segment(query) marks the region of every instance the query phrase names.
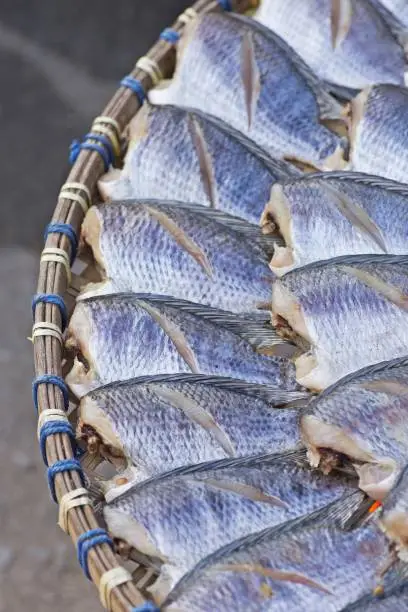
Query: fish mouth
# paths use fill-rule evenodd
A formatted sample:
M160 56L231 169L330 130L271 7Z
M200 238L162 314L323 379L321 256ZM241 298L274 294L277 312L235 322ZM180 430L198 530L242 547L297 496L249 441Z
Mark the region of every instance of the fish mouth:
M271 270L278 276L282 276L287 272L295 267L295 258L293 248L291 220L289 203L284 193L282 185L276 183L272 186L270 198L262 214L260 223L264 233L275 233L277 228L285 243L285 246L275 245L274 253L270 265Z
M96 372L92 362L92 357L87 349L90 341L90 324L83 308L82 309L78 303L72 315L65 344L66 351L73 351L75 355L72 368L68 373L65 379L67 384L74 394L79 398L98 386Z
M341 427L326 423L313 415L309 414L301 417L300 422L301 437L307 449L307 456L311 466L327 468L327 457L321 466L324 455L324 450L347 457L353 464L359 479L358 486L370 497L381 502L389 492L395 482L398 473L396 463L390 458L377 458L371 452L367 450L364 441L345 432Z
M114 459L123 459L124 455L124 449L118 437L115 432L109 419L93 397L89 395L81 399L79 407L79 424L77 432L77 436L85 440L89 443L93 436L97 437L99 442L97 451L102 454L106 453Z
M272 295L272 323L280 335L293 341L304 350L309 348L312 340L309 334L301 306L294 295L278 280L273 284Z
M394 509L390 511L383 511L382 517L380 515L379 523L381 528L389 539L394 543L399 557L404 563L408 562L408 513L401 510Z

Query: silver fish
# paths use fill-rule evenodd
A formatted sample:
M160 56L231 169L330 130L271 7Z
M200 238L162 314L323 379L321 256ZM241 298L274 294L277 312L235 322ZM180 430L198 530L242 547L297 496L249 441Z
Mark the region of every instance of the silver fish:
M189 611L194 612L225 611L244 612L297 612L307 610L315 612L337 612L343 607L375 586L377 568L387 559L388 549L386 538L374 522L353 530L345 530L335 522L332 514L340 507L343 513L358 500L354 493L348 498L328 509L320 510L306 518L294 520L240 539L204 559L188 574L180 580L163 604L163 612Z
M107 383L144 375L190 372L239 378L248 381L272 384L287 389L296 388L293 364L283 357L273 356L277 354L290 356L293 346L279 339L273 329L259 317L243 317L192 303L161 296L117 294L78 301L69 324L67 346L79 353L66 380L73 391L80 397L90 390Z
M388 255L354 255L314 263L290 272L274 282L272 296L273 323L281 327L286 335L294 332L310 343L310 351L297 358L295 363L298 383L315 390L321 390L348 374L371 364L403 356L407 353L408 337L408 257Z
M295 452L282 455L273 455L250 458L212 462L173 471L131 487L104 507L104 516L111 534L122 539L142 552L164 562L159 579L154 586L155 599L162 599L182 575L191 570L198 561L238 538L312 512L355 490L353 482L345 476L327 477L309 469L298 460Z
M335 458L338 453L349 458L355 464L359 479L359 487L375 500L383 500L394 484L398 475L405 465L408 455L408 358L403 358L365 368L344 378L313 400L299 418L302 438L308 449L308 457L314 468L322 462L322 449L331 452L323 458L326 471L337 462Z
M153 201L126 201L93 207L88 212L82 227L82 238L92 249L96 261L106 280L100 284L85 288L83 296L88 297L103 293L116 293L130 291L156 293L182 298L233 312L248 312L263 308L270 297L270 287L273 275L268 266L268 258L274 247L274 240L267 236L263 236L259 228L242 220L199 205L166 203Z
M340 118L341 107L328 93L324 86L290 47L285 42L259 23L244 17L230 14L208 13L193 22L187 29L178 47L178 60L175 75L169 86L162 86L150 92L149 97L154 104L174 104L179 106L196 108L219 118L250 138L271 155L310 164L321 169L340 168L344 164L342 139L319 123L319 119Z
M298 391L281 391L277 388L231 379L189 374L144 377L122 382L115 382L92 391L80 400L80 416L84 433L95 430L103 443L126 456L144 475L149 476L182 466L221 458L236 457L263 452L282 452L300 445L297 405L299 401L305 403L308 393ZM286 404L295 405L285 409Z
M408 610L408 581L386 590L383 595L379 596L369 593L361 598L357 601L343 609L341 612L396 612L396 610Z
M221 210L244 219L258 225L263 208L269 198L271 186L276 181L300 174L295 168L286 162L270 158L250 141L217 119L195 111L167 106L153 106L145 104L130 124L130 141L123 170L111 170L99 182L99 189L107 199L118 200L125 198L164 199L195 203Z
M408 561L408 465L402 471L394 487L384 501L381 510L380 519L380 524L389 539L394 543L399 556L404 562Z
M262 219L265 228L278 226L286 246L276 246L270 266L273 272L279 276L293 269L321 259L328 259L345 255L376 253L408 254L408 186L377 177L351 172L312 173L299 179L291 179L273 186L270 200L265 209Z
M330 90L344 97L353 97L361 89L371 84L380 83L391 83L404 86L404 77L407 65L403 47L399 43L388 24L375 9L368 0L285 0L263 0L255 18L284 39L294 49L319 77L329 83Z
M408 89L391 85L377 85L364 90L351 102L350 159L351 169L381 176L405 183L408 183L408 143L406 126L408 125Z

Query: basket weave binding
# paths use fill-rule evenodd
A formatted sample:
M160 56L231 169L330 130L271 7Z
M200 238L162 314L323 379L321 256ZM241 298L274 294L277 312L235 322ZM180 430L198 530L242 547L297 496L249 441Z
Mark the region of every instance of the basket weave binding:
M171 27L164 30L159 39L146 56L139 61L132 73L124 77L118 90L100 116L95 121L84 142L75 144L71 152L74 164L61 190L51 222L46 231L45 249L42 254L36 295L33 301L34 326L33 331L35 378L33 385L34 402L39 416L39 439L53 499L60 504L59 524L71 537L77 548L79 561L85 573L98 587L101 603L108 609L117 612L156 609L150 602L146 602L142 593L155 577L155 571L140 564L132 575L118 563L110 538L106 531L100 528L84 485L83 474L75 449L73 430L66 415L69 396L62 374L63 345L62 335L67 323L67 311L64 299L70 284L70 267L75 258L80 227L87 209L96 194L96 184L108 165L120 165L123 148L121 144L122 133L143 102L147 91L161 79L171 77L175 62L175 45L187 23L201 14L213 10L231 10L243 12L256 6L256 0L200 0L182 14Z

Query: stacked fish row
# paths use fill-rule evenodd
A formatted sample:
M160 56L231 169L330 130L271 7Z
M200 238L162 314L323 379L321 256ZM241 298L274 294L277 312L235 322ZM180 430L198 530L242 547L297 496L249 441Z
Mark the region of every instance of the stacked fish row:
M79 438L88 440L120 473L99 486L104 490L104 517L111 533L139 550L160 573L151 594L164 611L323 611L408 609L408 587L405 581L408 535L408 320L408 204L407 91L404 87L406 7L396 0L264 0L255 19L210 13L191 23L179 44L177 68L173 80L156 88L130 125L130 143L123 170L111 170L98 185L104 202L90 209L81 228L84 253L91 251L101 282L84 286L70 321L66 348L76 354L67 382L80 400Z

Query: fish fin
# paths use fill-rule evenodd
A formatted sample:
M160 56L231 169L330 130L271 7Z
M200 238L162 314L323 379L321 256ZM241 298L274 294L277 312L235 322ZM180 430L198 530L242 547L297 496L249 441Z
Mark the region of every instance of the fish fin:
M204 374L182 373L176 374L165 374L147 375L124 380L111 382L101 386L85 395L93 394L99 391L134 385L165 383L171 384L180 383L196 384L208 386L260 399L271 404L275 407L295 408L302 407L307 403L312 396L308 391L287 391L271 385L259 383L254 383L232 378L215 376Z
M290 506L277 496L270 495L264 492L259 488L248 484L230 480L226 480L214 478L208 478L203 481L205 484L217 489L229 491L253 501L265 503L283 508L287 508Z
M385 379L377 379L377 380L362 382L360 386L365 389L371 391L380 393L384 393L390 395L398 397L404 397L408 396L408 382L402 382L397 380Z
M190 368L193 373L199 373L199 367L193 350L188 343L188 342L181 329L163 315L160 311L153 307L149 303L142 301L141 305L152 317L169 337L180 355L185 362Z
M347 531L352 530L362 525L366 520L369 516L369 511L374 501L370 498L365 497L361 500L360 504L350 515L343 523L343 529Z
M330 195L330 202L333 202L339 212L356 228L371 239L384 253L387 253L387 249L382 235L380 230L367 213L362 207L355 203L345 194L327 183L324 183L324 188Z
M163 386L159 386L155 388L155 394L163 400L167 402L172 406L180 410L192 421L204 428L217 442L226 454L231 457L235 456L235 450L228 436L224 431L221 426L217 423L212 415L195 401L178 390L167 388Z
M301 271L323 268L327 266L354 266L370 264L395 265L408 266L408 255L371 254L361 254L357 255L344 255L331 258L332 259L318 260L306 264L300 268L297 268L288 272L284 278L294 275Z
M179 227L175 221L162 210L144 203L143 205L145 209L174 239L200 266L210 279L213 277L213 272L211 264L204 250L198 245L195 242L183 229Z
M403 293L398 287L384 281L379 277L364 270L357 267L342 266L342 270L351 276L355 277L367 286L373 289L389 301L404 310L408 310L408 294Z
M223 328L241 337L254 347L257 351L268 352L275 354L283 354L287 357L298 349L289 342L281 338L269 323L269 317L267 313L252 313L245 315L239 315L200 304L197 304L168 296L161 296L146 294L136 294L129 297L131 298L152 304L156 304L173 308L198 317Z
M230 13L223 18L233 19L245 23L248 30L257 31L266 38L270 40L284 52L297 70L305 80L307 84L314 93L320 112L320 119L342 119L342 105L338 102L330 95L320 79L314 73L293 49L281 38L271 30L259 22L237 14Z
M243 134L217 117L205 113L199 110L187 107L183 109L203 123L207 122L220 130L229 134L263 163L272 174L279 180L283 180L292 176L292 178L304 175L297 167L283 160L272 157L258 145Z
M386 178L374 175L351 171L341 171L321 172L308 173L291 181L292 182L295 180L299 181L318 180L326 181L329 183L332 181L343 181L347 184L354 183L380 188L402 196L408 197L408 185Z
M351 0L331 0L331 41L333 50L336 50L342 43L347 36L351 26L353 14L353 8Z
M256 63L255 50L251 30L244 31L241 48L241 78L244 89L246 110L247 114L248 130L250 130L252 125L261 88L260 77L260 73Z
M212 160L206 144L204 135L198 119L192 115L188 115L188 125L194 147L196 151L200 169L200 174L203 187L212 208L217 208L216 185L214 177L214 173Z
M327 594L334 594L327 587L300 573L269 568L259 564L228 564L224 565L217 565L213 567L211 571L218 572L222 571L223 572L228 571L244 573L256 573L266 578L269 578L276 581L285 581L310 587L321 591Z
M325 84L330 93L340 99L346 101L350 101L358 94L360 90L330 82L330 81L325 80Z

